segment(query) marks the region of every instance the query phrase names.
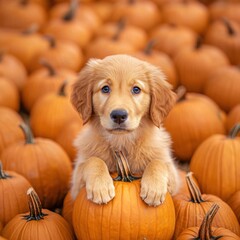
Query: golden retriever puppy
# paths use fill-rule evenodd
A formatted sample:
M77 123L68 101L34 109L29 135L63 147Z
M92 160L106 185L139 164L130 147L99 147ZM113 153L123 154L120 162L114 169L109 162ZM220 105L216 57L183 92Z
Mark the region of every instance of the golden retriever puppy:
M91 59L80 73L78 81L74 84L71 99L72 103L81 115L84 123L84 127L75 141L75 145L78 149L78 153L72 178L72 185L71 192L74 199L84 185L86 186L87 198L98 204L107 203L115 196L114 184L109 172L116 172L116 163L113 154L113 150L123 151L126 155L132 173L142 173L140 197L149 205L156 206L160 204L164 201L167 191L173 194L177 191L179 183L178 174L171 155L170 143L170 138L168 134L161 125L163 121L175 102L175 94L171 91L170 86L165 80L163 73L156 67L148 63L127 55L114 55L101 59Z

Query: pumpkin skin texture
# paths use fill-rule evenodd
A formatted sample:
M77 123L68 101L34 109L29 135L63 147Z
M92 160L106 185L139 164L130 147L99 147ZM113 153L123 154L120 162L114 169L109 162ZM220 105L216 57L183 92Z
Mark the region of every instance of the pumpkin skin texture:
M173 144L173 150L176 157L182 161L190 161L193 154L199 145L207 138L213 134L217 133L221 134L225 134L225 125L224 118L221 111L214 102L210 99L201 94L193 93L187 93L183 99L176 103L168 115L164 122L164 126L170 134L172 138Z
M2 106L10 108L16 111L18 111L20 106L19 93L17 87L8 79L0 76L0 106Z
M9 108L5 107L0 107L0 153L8 146L13 143L24 139L24 135L20 128L19 129L19 125L23 120L19 114L13 110Z
M42 203L45 208L51 208L61 206L64 197L68 190L70 177L72 169L70 160L65 151L55 142L49 139L39 138L33 139L27 127L23 125L24 131L26 135L26 140L17 142L4 149L1 155L2 162L7 170L15 171L25 177L37 191Z
M240 141L239 137L236 137L237 131L235 131L234 134L227 136L220 134L215 134L204 141L198 148L195 152L191 160L190 165L190 169L195 175L200 187L204 193L216 195L226 201L231 195L240 189L240 160L239 162L240 154ZM239 125L235 125L239 127Z
M33 240L31 239L40 240L49 240L53 239L64 240L73 240L74 236L72 231L65 219L58 214L47 209L42 209L42 207L39 198L36 198L35 194L30 196L29 204L30 212L23 214L19 214L12 219L4 228L2 232L3 237L5 237L9 240L15 240L13 239L24 240ZM29 196L29 190L28 193Z
M174 235L173 239L176 239L181 233L185 228L200 226L203 219L206 214L213 204L217 203L220 208L217 214L212 223L212 227L223 227L230 230L239 236L240 232L240 229L237 218L231 208L222 200L218 197L213 195L207 194L201 194L199 187L195 183L192 177L192 173L188 173L186 176L186 180L189 190L189 195L178 194L173 197L174 204L175 208L176 218L176 223Z
M227 132L231 132L230 131L236 124L240 122L240 104L239 104L234 107L233 108L228 114L226 120L226 124ZM240 133L238 133L238 136L240 136Z
M71 195L71 194L70 190L66 195L63 202L62 213L62 215L67 222L69 223L72 228L73 228L72 216L73 210L74 202Z
M210 98L215 102L219 105L218 106L226 112L228 112L234 107L238 104L240 103L240 71L239 67L235 66L226 66L221 68L214 70L207 80L204 87L204 94Z
M240 224L240 190L236 192L228 199L228 201L227 202L230 207L231 207L238 219L238 220Z
M23 213L27 211L28 209L28 205L26 195L28 188L32 186L31 185L28 180L21 175L13 171L3 171L2 167L0 162L0 190L1 194L0 201L0 209L1 207L0 216L0 220L3 225L3 226L19 213Z
M174 208L171 196L167 193L165 202L161 205L157 207L151 207L145 204L140 197L140 181L137 180L132 182L114 182L116 196L112 201L105 205L97 205L87 199L85 187L82 189L75 201L73 211L73 224L76 235L79 240L84 239L96 239L100 240L117 239L147 239L170 240L173 234L175 223L175 215ZM93 228L89 226L95 226Z

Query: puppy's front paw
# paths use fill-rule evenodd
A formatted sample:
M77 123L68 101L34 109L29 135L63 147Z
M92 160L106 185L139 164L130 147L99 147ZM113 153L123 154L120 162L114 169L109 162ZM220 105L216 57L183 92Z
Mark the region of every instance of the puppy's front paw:
M107 203L114 198L115 194L115 190L112 178L110 176L93 177L88 181L86 183L87 198L95 203L100 204Z
M157 206L163 203L165 199L167 192L167 183L165 183L165 181L158 182L145 179L142 179L141 184L141 189L140 196L145 202L147 204L151 206Z

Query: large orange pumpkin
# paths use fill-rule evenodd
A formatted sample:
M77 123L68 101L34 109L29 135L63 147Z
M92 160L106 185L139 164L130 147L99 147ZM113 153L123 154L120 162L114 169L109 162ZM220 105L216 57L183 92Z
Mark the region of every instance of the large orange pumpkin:
M28 180L21 175L13 171L3 171L2 163L0 161L0 190L1 194L0 201L0 209L1 207L0 216L0 222L1 222L3 226L19 213L23 213L27 211L28 207L26 195L25 196L27 189L32 186L31 185ZM1 233L1 228L0 231Z
M132 176L127 168L123 168L126 174L121 175L119 179L132 179L132 182L114 181L116 197L108 203L103 205L98 205L87 199L85 187L82 189L79 194L74 203L73 212L73 224L76 235L79 240L92 239L104 240L113 239L146 239L169 240L172 238L175 224L175 214L172 199L169 193L167 194L164 202L158 207L147 206L140 197L140 180L133 180ZM128 166L125 162L122 166Z
M240 190L236 192L228 199L228 201L227 202L230 207L231 207L238 219L238 220L240 224Z
M25 134L25 141L19 141L9 146L2 151L1 158L6 170L16 171L18 173L24 176L36 190L44 207L51 208L61 206L65 195L69 188L69 182L72 169L70 160L65 151L55 142L49 139L39 138L34 139L29 128L24 124L20 124L21 127Z
M25 212L25 214L19 214L14 217L4 228L2 232L3 237L5 237L9 240L19 239L17 240L37 239L52 240L50 239L67 240L74 240L74 235L69 225L63 217L58 214L47 209L42 209L41 202L33 188L29 188L27 192L29 207L29 212Z
M232 130L228 136L221 134L215 134L204 141L197 149L192 157L190 165L190 169L195 175L200 187L204 193L213 194L218 196L226 201L231 195L240 189L240 160L239 162L240 154L240 138L236 136L240 129L240 124L237 124Z

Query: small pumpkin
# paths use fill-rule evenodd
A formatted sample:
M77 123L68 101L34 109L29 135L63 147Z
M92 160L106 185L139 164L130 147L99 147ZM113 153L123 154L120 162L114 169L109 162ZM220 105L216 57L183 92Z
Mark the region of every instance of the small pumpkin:
M57 207L61 206L63 199L69 188L69 182L72 169L70 160L65 151L55 142L49 139L39 138L33 138L30 128L25 124L20 124L21 128L25 135L25 140L17 142L9 146L2 151L1 158L6 170L16 171L18 173L24 176L36 190L44 207L49 208Z
M193 154L201 143L206 139L212 135L216 133L225 134L225 115L217 105L209 98L202 94L194 93L187 93L185 88L178 88L177 90L179 95L178 100L174 107L171 110L165 120L164 125L166 129L170 134L173 142L173 153L179 160L189 162Z
M38 4L32 2L28 0L18 0L14 1L8 1L0 2L0 26L4 28L12 28L16 29L21 30L25 29L29 27L33 24L40 26L40 27L44 25L47 20L47 14L44 8Z
M20 106L20 99L19 92L16 86L8 79L0 76L0 106L8 107L16 111L18 111Z
M214 220L215 216L218 211L219 207L217 204L214 204L209 210L206 214L204 218L200 227L191 227L184 230L177 239L178 240L190 240L194 239L205 240L217 239L230 240L238 240L240 236L238 236L229 230L224 228L217 228L212 227L212 221Z
M228 65L230 66L224 66L220 68L213 71L211 75L207 78L203 91L205 95L212 99L212 100L218 104L218 106L226 112L228 112L234 107L238 104L240 103L240 67L236 66Z
M199 33L204 33L208 25L209 21L209 14L207 6L206 7L203 3L196 1L180 1L178 2L171 2L163 5L162 10L162 16L163 22L172 24L177 25L185 26L191 29L195 32L201 34Z
M89 28L87 24L83 22L76 17L77 5L77 1L75 0L73 1L72 1L68 10L59 18L53 18L48 21L43 30L45 34L54 36L57 39L74 42L77 46L81 47L85 47L88 44L92 37L93 33L93 31ZM58 30L61 29L61 31Z
M177 53L177 54L174 58L174 62L179 75L180 84L186 87L187 91L194 92L203 93L203 89L206 82L211 73L217 68L221 68L229 65L229 61L225 53L216 47L209 45L202 44L202 38L197 38L195 46L194 48L185 47Z
M68 69L62 68L54 68L48 61L42 60L41 61L42 68L39 69L33 72L28 76L27 81L22 91L22 101L25 108L29 113L33 107L38 100L45 95L49 93L52 93L57 92L65 80L68 80L69 83L74 82L77 77L77 73L73 71Z
M158 67L162 70L166 77L166 79L173 87L173 89L176 89L178 85L178 78L175 66L172 60L167 54L154 49L154 45L157 43L153 40L149 41L144 50L135 52L133 56L140 59L144 61L146 61Z
M206 32L205 37L205 41L206 43L217 47L223 51L227 56L230 60L231 64L238 65L240 64L240 28L238 23L233 21L231 21L225 18L226 19L221 19L217 21L217 20L211 24Z
M96 204L87 199L85 187L82 189L79 194L74 203L73 212L73 224L76 235L78 239L102 239L106 240L111 239L128 239L132 238L137 239L155 239L162 240L171 239L174 230L175 222L175 216L173 203L170 194L168 193L164 202L159 207L153 207L146 205L140 197L140 180L134 180L135 178L131 173L126 162L120 154L116 154L117 157L118 169L123 174L116 178L121 181L114 181L116 197L108 203L103 205Z
M28 207L27 199L25 195L27 189L31 187L31 185L28 180L21 175L13 171L4 171L3 168L1 161L0 162L0 189L1 193L0 204L1 208L0 215L0 221L2 225L3 226L19 213L23 213L27 211ZM0 228L0 232L1 234L1 230Z
M29 211L24 214L19 214L14 217L4 228L2 232L3 237L5 237L9 240L13 240L16 239L20 240L33 239L42 239L49 240L53 239L64 240L70 240L74 239L74 235L69 225L63 217L58 214L47 209L42 209L41 201L36 193L33 188L29 188L27 192L28 201L29 205Z
M227 116L226 123L227 132L231 132L229 131L238 123L240 123L240 104L239 104L232 108L232 109L228 114ZM237 135L240 136L240 133Z
M80 71L80 70L84 63L84 58L82 50L74 43L55 39L53 36L45 36L46 40L48 41L49 45L48 49L47 49L38 55L38 56L35 60L35 64L33 63L31 68L31 72L42 67L40 63L41 59L43 59L53 66L55 68L62 68L69 69L76 72Z
M9 108L5 107L0 107L0 153L8 146L20 140L24 139L24 135L22 131L20 130L19 125L23 120L21 116L15 111Z
M17 58L14 55L2 52L0 52L0 76L8 79L17 87L19 91L22 90L23 86L25 85L27 76L27 72L25 67L21 61ZM14 68L14 72L13 70Z
M57 93L49 93L39 99L33 107L30 116L30 125L32 129L35 136L49 138L55 141L59 134L66 125L71 123L74 120L80 121L80 116L75 110L70 102L69 98L66 94L65 88L68 82L64 82Z
M204 193L213 194L227 201L230 196L237 191L240 190L240 164L239 160L240 154L240 144L239 137L236 136L240 130L240 124L236 124L228 136L221 134L215 134L206 139L196 150L194 153L190 163L190 170L194 173L199 184L201 188Z
M236 192L228 199L227 203L232 209L237 217L237 218L240 224L240 190Z
M113 10L111 18L112 21L118 21L121 19L125 19L127 23L141 28L147 31L151 30L153 28L158 24L161 22L161 13L157 6L154 2L150 1L144 1L129 0L125 1L120 1L116 2L113 8Z
M186 27L182 26L178 26L171 24L161 24L153 29L150 34L151 38L155 40L156 42L154 48L155 48L160 51L163 52L167 53L170 57L174 57L178 51L187 46L192 47L194 46L195 41L196 37L196 33L190 29Z
M77 155L77 149L74 145L74 141L81 129L82 129L83 123L81 118L79 118L79 121L74 120L65 126L63 128L59 133L55 140L67 153L72 162L74 161Z
M222 200L218 197L213 195L207 194L201 194L200 190L192 177L192 173L191 172L186 175L186 180L189 191L189 196L181 194L178 194L173 197L176 215L176 225L174 235L174 240L178 237L184 229L191 227L195 227L200 226L201 222L205 215L212 205L216 203L219 205L220 209L219 213L215 218L213 222L212 226L217 227L223 227L230 230L239 236L240 232L240 229L237 218L231 208Z

